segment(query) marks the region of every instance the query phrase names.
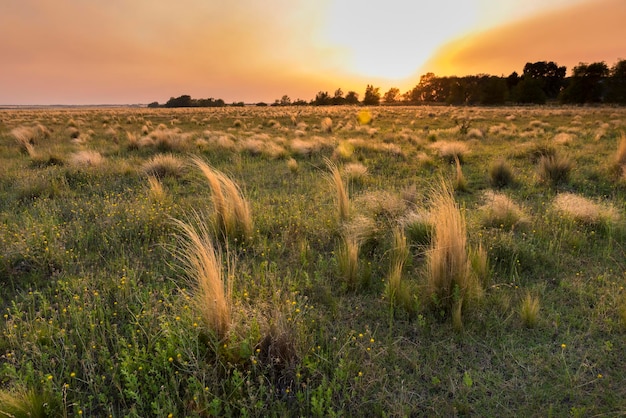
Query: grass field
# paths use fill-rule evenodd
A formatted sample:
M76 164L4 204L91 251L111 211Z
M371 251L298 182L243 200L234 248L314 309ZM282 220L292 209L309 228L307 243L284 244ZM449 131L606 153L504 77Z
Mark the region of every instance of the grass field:
M202 109L64 109L0 111L0 412L19 416L619 416L626 413L626 108L478 108L428 107L248 108Z

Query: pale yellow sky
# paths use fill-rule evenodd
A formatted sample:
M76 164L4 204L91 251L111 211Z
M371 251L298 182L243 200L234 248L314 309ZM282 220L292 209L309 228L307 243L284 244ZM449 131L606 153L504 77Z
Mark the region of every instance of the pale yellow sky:
M355 0L264 0L239 0L232 2L213 0L183 0L176 2L161 0L5 0L0 15L0 104L88 104L165 102L169 97L188 94L196 98L221 98L227 101L271 101L284 95L309 100L320 90L332 92L339 87L363 94L366 84L380 86L382 91L394 86L404 91L415 85L424 72L464 75L480 72L499 75L521 70L528 60L553 60L569 69L580 61L605 60L610 66L626 52L626 32L618 22L626 18L625 0L458 0L412 1L388 0L371 4Z

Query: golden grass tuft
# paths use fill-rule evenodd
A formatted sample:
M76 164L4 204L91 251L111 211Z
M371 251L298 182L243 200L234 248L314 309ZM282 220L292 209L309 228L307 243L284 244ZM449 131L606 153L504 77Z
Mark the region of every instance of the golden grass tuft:
M320 127L323 132L327 132L328 133L332 132L333 124L333 122L331 118L329 117L325 117L321 120L320 125Z
M358 260L360 248L360 244L359 240L350 234L344 234L340 243L337 253L337 263L340 276L346 286L347 290L352 291L356 289L358 282Z
M162 179L166 177L172 177L177 178L181 177L185 170L185 164L183 160L171 154L158 154L142 164L141 171L148 176L152 176L158 179Z
M481 216L482 226L511 229L518 227L524 227L529 224L529 220L523 209L507 196L504 194L491 191L484 192L484 203L479 209Z
M350 215L350 202L348 193L344 184L339 170L336 164L330 160L326 158L325 162L330 173L327 176L329 182L335 191L335 199L337 210L337 215L339 222L343 222L347 221Z
M149 174L148 179L148 188L149 196L153 201L158 202L163 202L167 196L167 194L162 184L158 178Z
M102 165L105 161L103 156L99 152L91 150L82 150L84 151L79 151L70 155L69 161L72 166L79 167L96 167Z
M38 417L42 418L46 417L63 416L63 409L60 400L51 393L44 391L37 391L33 389L28 390L24 389L14 389L11 391L0 390L0 415L8 417L22 418L31 417Z
M293 158L289 158L287 161L287 166L290 171L291 172L295 174L296 173L299 171L299 165L297 161Z
M452 188L442 180L440 189L435 191L432 197L431 219L433 226L433 233L431 245L426 254L427 276L427 289L430 296L429 300L433 302L436 308L443 309L454 316L455 328L459 323L462 308L469 305L475 300L482 296L482 289L479 282L474 275L470 273L470 266L468 260L466 222L463 214L454 199Z
M345 165L344 165L342 170L343 174L349 182L361 184L366 179L368 174L368 170L366 166L360 163L350 163Z
M454 162L457 157L461 163L464 161L464 156L469 153L469 149L468 145L464 142L458 141L442 141L440 142L436 142L430 145L430 148L434 149L438 153L440 157L450 162Z
M27 154L32 157L35 153L34 150L34 146L37 140L37 134L35 129L30 127L21 126L15 128L11 130L11 135L15 140L21 152Z
M193 221L195 225L174 219L175 224L179 230L177 237L178 245L176 252L177 257L182 263L186 274L191 279L194 292L193 298L194 304L206 326L215 336L218 340L222 340L226 337L231 326L232 299L230 275L224 272L221 252L213 243L210 233L200 216L196 214Z
M527 292L526 296L522 299L519 310L520 317L525 327L529 328L533 328L537 325L538 321L538 313L540 309L540 305L539 298L531 295L530 292Z
M604 223L617 223L620 219L620 215L618 210L614 207L608 204L597 203L585 197L571 193L560 193L555 198L553 202L554 209L564 215L578 222L589 225L596 225Z
M222 238L242 241L251 236L253 225L249 204L243 195L239 187L229 178L224 174L209 166L205 161L198 157L193 157L191 162L202 172L209 184L214 208L214 225L216 232L220 234Z
M352 156L354 152L354 145L348 141L341 141L335 149L333 153L333 157L343 160L349 160Z
M459 158L455 156L454 161L455 159L455 169L456 175L454 181L454 189L458 191L468 191L468 184L463 173L461 165Z
M395 227L393 230L393 246L390 251L390 265L387 284L387 293L391 301L395 304L399 295L402 290L402 275L405 264L409 256L409 251L406 237L402 229Z
M620 166L626 166L626 133L622 132L620 137L620 141L616 152L615 159L615 163Z

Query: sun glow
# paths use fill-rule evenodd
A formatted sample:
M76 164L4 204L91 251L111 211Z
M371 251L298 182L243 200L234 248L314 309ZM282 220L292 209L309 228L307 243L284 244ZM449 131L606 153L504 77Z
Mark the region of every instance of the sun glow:
M437 49L443 42L470 30L476 23L478 16L475 2L471 1L442 0L437 2L408 2L401 0L389 0L382 3L364 3L358 0L338 0L329 5L327 26L325 32L328 43L342 50L349 70L357 75L385 79L401 79L414 76L421 66Z

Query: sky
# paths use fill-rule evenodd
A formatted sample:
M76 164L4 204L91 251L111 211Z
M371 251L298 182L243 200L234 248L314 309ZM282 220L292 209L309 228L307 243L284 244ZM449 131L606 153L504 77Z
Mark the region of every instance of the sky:
M554 61L570 69L581 62L605 61L609 66L626 56L626 0L388 0L367 4L362 0L178 0L0 0L0 104L30 105L61 104L128 104L161 102L187 93L195 98L221 98L226 101L271 102L287 94L291 99L312 100L318 91L353 90L362 95L368 83L385 91L394 86L405 92L417 84L421 75L429 71L441 76L479 74L507 75L516 70L520 74L525 62Z

